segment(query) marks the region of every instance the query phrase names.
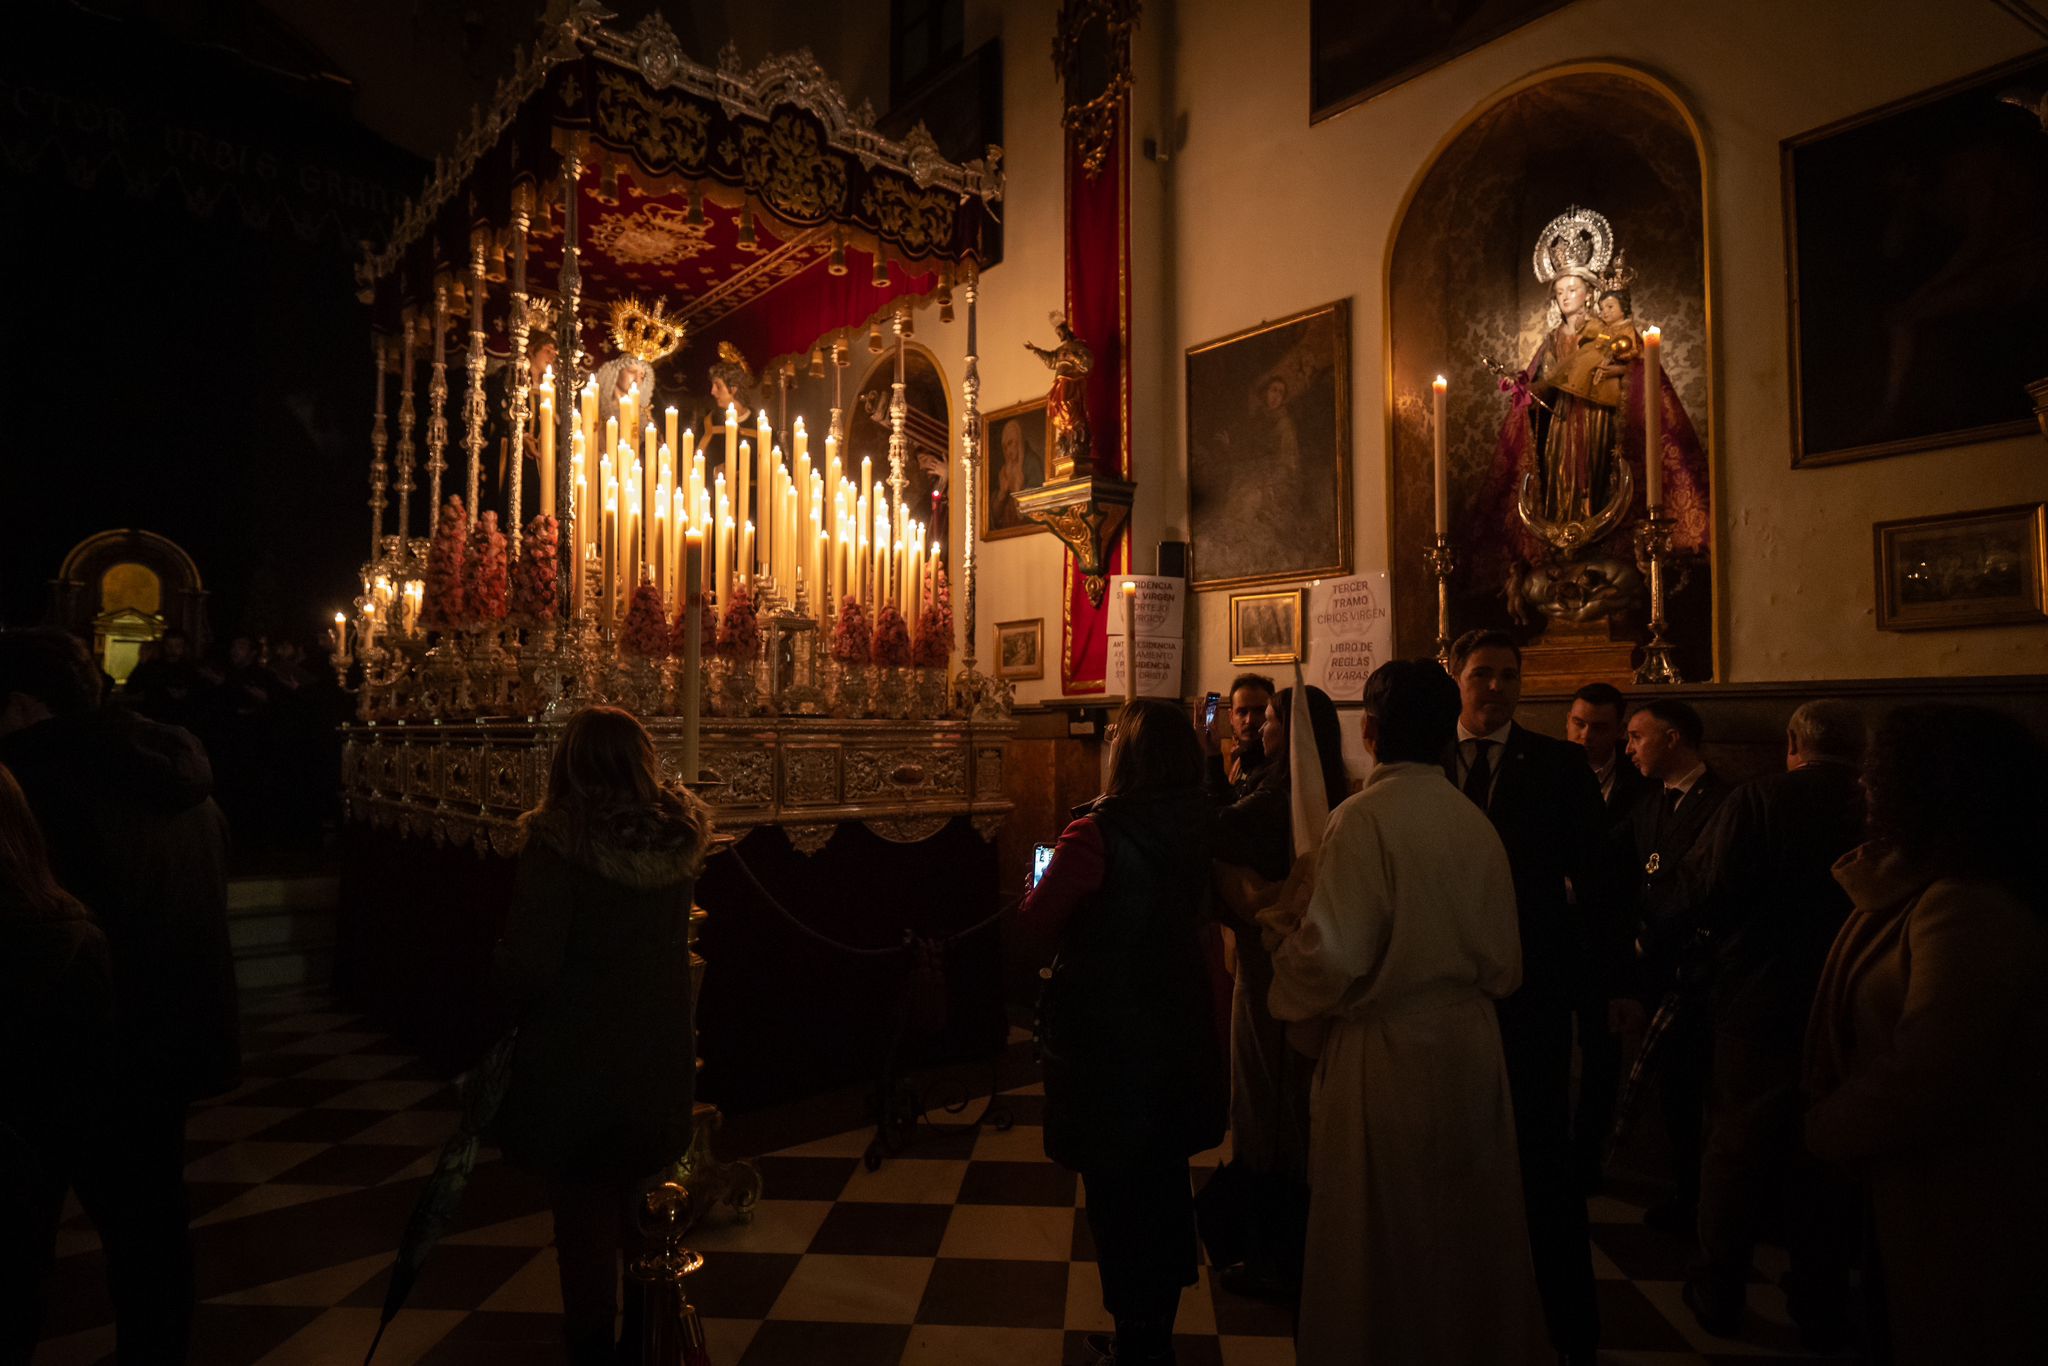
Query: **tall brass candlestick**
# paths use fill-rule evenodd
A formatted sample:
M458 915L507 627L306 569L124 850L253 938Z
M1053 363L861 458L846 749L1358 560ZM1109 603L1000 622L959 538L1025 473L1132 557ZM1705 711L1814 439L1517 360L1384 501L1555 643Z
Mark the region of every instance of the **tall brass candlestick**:
M1675 664L1673 647L1666 636L1666 597L1664 581L1664 562L1671 552L1674 521L1665 516L1662 503L1650 505L1646 518L1635 527L1635 561L1648 579L1650 596L1649 638L1644 643L1642 658L1636 673L1638 683L1662 685L1684 682Z
M1450 666L1451 637L1449 620L1448 581L1457 566L1457 559L1446 532L1438 531L1432 545L1425 552L1425 559L1430 566L1436 581L1437 603L1437 629L1434 652L1438 661L1448 672Z
M484 388L486 366L484 308L487 232L480 228L472 230L469 292L470 314L470 340L466 363L468 385L465 397L465 447L468 457L467 486L467 507L472 518L480 517L479 498L487 401Z

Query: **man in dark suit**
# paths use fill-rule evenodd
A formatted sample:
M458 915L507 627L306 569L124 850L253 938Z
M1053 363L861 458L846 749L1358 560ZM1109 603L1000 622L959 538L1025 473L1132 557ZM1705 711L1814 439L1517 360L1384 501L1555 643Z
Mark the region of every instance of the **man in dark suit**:
M1444 757L1445 774L1488 814L1508 853L1516 890L1523 961L1523 985L1498 1008L1513 1104L1532 1255L1552 1342L1564 1363L1593 1362L1599 1331L1584 1198L1571 1159L1570 1075L1573 1010L1593 991L1607 989L1617 954L1596 951L1595 934L1614 923L1614 869L1598 787L1580 747L1528 731L1512 720L1521 690L1520 649L1504 631L1473 631L1454 644L1450 663L1463 700L1456 742Z
M1742 783L1722 804L1682 870L1684 912L1698 939L1692 970L1704 975L1711 1034L1711 1076L1699 1211L1700 1259L1688 1278L1686 1298L1703 1327L1721 1337L1740 1333L1753 1247L1774 1210L1782 1210L1791 1267L1783 1281L1788 1310L1812 1348L1829 1350L1845 1340L1848 1255L1855 1227L1838 1183L1806 1156L1801 1138L1801 1059L1804 1028L1825 958L1851 906L1830 869L1863 838L1864 802L1859 773L1866 726L1856 707L1825 699L1800 706L1787 727L1787 770Z
M1628 709L1627 698L1611 684L1595 682L1577 689L1566 717L1565 738L1584 749L1587 762L1600 789L1606 814L1609 842L1616 858L1616 887L1629 886L1634 862L1630 816L1635 802L1649 784L1625 754L1624 730ZM1580 1056L1578 1101L1573 1116L1574 1159L1585 1190L1593 1194L1602 1184L1605 1152L1612 1127L1621 1071L1622 1041L1603 991L1594 989L1580 1003L1574 1015ZM1627 925L1618 937L1624 946L1632 937L1633 925Z
M1684 909L1680 869L1730 787L1700 757L1703 725L1697 711L1679 700L1659 698L1643 704L1627 722L1629 755L1650 786L1638 799L1630 819L1638 868L1636 941L1639 995L1647 1009L1654 1010L1665 994L1679 984L1679 966L1693 929ZM1673 1164L1674 1195L1645 1212L1645 1222L1664 1231L1691 1233L1698 1199L1702 1128L1710 1034L1703 1010L1688 1010L1663 1040L1659 1090Z

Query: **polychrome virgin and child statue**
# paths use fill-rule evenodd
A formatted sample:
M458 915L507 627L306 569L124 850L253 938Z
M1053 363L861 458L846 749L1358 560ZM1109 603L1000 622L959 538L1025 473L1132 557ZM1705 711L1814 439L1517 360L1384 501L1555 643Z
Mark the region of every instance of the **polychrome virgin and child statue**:
M1634 276L1613 244L1612 230L1603 215L1574 206L1546 227L1535 248L1534 273L1551 292L1547 328L1526 366L1515 372L1490 361L1511 401L1491 468L1476 505L1475 572L1504 585L1512 617L1524 621L1528 604L1555 618L1589 622L1637 607L1642 591L1629 542L1615 534L1644 515L1644 363L1630 292ZM1658 401L1662 406L1662 463L1665 515L1674 519L1674 546L1680 553L1704 549L1708 538L1708 485L1705 452L1668 376L1660 373Z

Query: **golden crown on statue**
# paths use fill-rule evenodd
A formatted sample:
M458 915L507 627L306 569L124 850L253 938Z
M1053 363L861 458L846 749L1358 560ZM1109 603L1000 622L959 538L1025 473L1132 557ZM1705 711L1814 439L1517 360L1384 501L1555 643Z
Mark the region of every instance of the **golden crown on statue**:
M611 311L611 328L613 339L620 353L651 364L672 354L683 345L688 324L682 319L667 317L660 301L649 302L636 298L626 298L613 303Z

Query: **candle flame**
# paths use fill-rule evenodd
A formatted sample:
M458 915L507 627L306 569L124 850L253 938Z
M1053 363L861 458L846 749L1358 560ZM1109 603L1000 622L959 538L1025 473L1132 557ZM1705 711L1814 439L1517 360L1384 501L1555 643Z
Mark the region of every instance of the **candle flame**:
M1443 375L1439 374L1435 378L1433 382L1433 387L1439 390L1447 388L1447 380Z

